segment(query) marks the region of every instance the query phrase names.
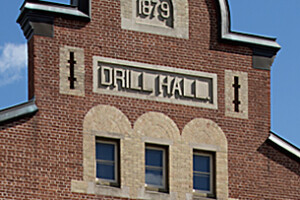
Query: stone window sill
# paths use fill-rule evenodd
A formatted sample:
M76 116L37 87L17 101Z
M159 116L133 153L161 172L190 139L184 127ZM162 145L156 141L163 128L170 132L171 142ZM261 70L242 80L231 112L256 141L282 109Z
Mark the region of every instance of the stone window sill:
M91 194L102 195L119 197L124 198L129 198L130 196L128 187L119 187L107 185L101 185L98 183L94 182L80 181L72 180L71 185L71 191L77 193Z
M198 191L194 190L193 193L193 198L191 199L196 200L211 200L216 199L215 195L213 194L202 193Z

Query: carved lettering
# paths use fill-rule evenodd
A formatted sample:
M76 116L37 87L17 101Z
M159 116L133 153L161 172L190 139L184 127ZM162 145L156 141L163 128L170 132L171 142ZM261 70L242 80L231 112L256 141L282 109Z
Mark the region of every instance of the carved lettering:
M209 84L208 82L204 82L202 81L196 80L195 93L195 97L201 99L206 100L210 100L209 93Z
M164 96L164 94L168 95L171 94L171 87L172 77L169 76L159 75L159 91L162 96Z
M136 90L141 90L140 80L141 76L141 72L131 71L130 74L131 74L130 79L130 88Z
M153 92L154 88L154 82L155 76L152 75L144 72L142 73L143 77L142 82L143 82L142 86L143 91L152 92Z
M181 86L182 78L175 77L174 82L173 80L172 95L175 95L176 92L178 92L178 95L181 96L182 96L182 90Z
M153 23L153 25L164 24L165 26L173 28L174 26L174 18L173 13L174 13L172 0L136 0L137 13L137 17L146 23Z
M98 88L107 91L112 91L137 95L146 96L148 95L155 99L157 98L172 99L187 101L194 101L209 104L213 104L213 91L212 78L202 77L198 77L191 73L185 77L185 74L176 74L173 70L168 72L164 71L156 71L149 68L143 71L143 70L133 67L118 65L109 65L99 63L97 71L98 73Z
M119 89L121 88L125 88L125 70L117 68L116 68L112 71L114 71L114 85L115 87L119 87ZM119 84L120 82L120 86Z
M113 83L112 74L112 68L104 66L103 66L99 69L101 69L100 74L101 84L104 85L108 86L112 84Z
M186 97L194 98L195 96L195 89L193 92L193 90L195 86L195 80L191 80L191 79L184 78L183 80L184 94L182 94Z

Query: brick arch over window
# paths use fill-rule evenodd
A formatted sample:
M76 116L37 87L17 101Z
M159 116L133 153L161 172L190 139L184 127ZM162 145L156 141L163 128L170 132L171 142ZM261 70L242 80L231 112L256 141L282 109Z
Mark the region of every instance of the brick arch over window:
M131 131L131 126L130 122L125 114L124 114L118 109L114 107L106 105L98 105L89 110L84 119L83 129L86 131L90 132L99 131L105 132L127 134Z
M224 133L218 125L214 122L208 119L196 118L189 122L184 128L182 134L182 141L185 146L189 146L189 151L186 162L188 167L190 168L189 173L185 175L191 177L193 176L193 171L192 167L193 159L192 161L193 150L197 150L202 151L211 152L215 154L215 169L216 173L215 177L216 191L215 191L217 199L228 199L228 169L227 146L227 139ZM190 187L193 187L192 178L190 177L189 182Z
M117 139L123 138L131 132L131 125L128 119L121 111L114 107L106 105L99 105L92 108L86 115L84 119L83 128L83 164L84 172L83 177L84 181L95 181L96 168L95 165L95 139L98 135L100 137L119 138Z
M159 138L163 140L165 139L167 140L178 141L180 138L180 132L177 126L174 121L164 114L163 113L153 112L148 112L139 117L136 121L134 125L134 130L135 134L139 135L139 137L145 136L146 137Z
M214 152L216 159L216 197L219 199L227 199L228 195L227 148L227 140L222 130L213 121L205 119L195 119L188 123L183 130L182 135L174 121L165 114L157 112L148 112L139 117L134 124L134 129L131 124L126 115L116 108L108 105L99 105L92 108L85 116L83 126L83 180L72 180L72 192L113 196L125 198L146 199L162 199L166 200L179 199L183 199L190 200L194 198L193 187L193 149ZM104 137L112 139L116 139L120 141L120 175L121 187L107 187L97 184L95 179L96 173L95 144L96 137ZM168 187L169 193L157 193L149 192L145 186L145 148L148 144L166 147L168 154Z
M138 118L136 121L133 130L128 119L121 111L114 107L106 105L99 105L92 108L85 116L83 126L83 181L76 180L72 180L72 191L82 193L106 195L116 196L126 198L155 198L158 194L154 197L145 190L145 182L144 177L145 173L144 162L145 143L150 143L168 146L169 147L174 144L178 144L180 140L180 132L176 124L167 116L161 113L153 112L146 113ZM106 187L102 187L96 184L95 179L96 170L95 149L95 139L97 136L102 137L120 139L121 188ZM177 194L173 192L170 194L161 194L159 198L167 200L178 199ZM170 160L174 160L176 156L170 156ZM177 169L176 164L172 168Z
M134 160L136 161L138 166L135 172L140 176L138 176L139 180L138 183L140 183L138 194L139 194L138 198L145 199L163 199L167 200L176 199L181 199L184 197L173 191L178 191L178 189L174 183L174 180L178 180L176 174L177 176L177 164L176 155L178 151L178 144L180 140L180 132L177 126L173 120L166 115L162 113L156 112L148 112L139 117L134 124L133 137L137 139L134 143L136 148L136 152ZM145 150L146 144L151 144L163 146L168 149L168 168L170 169L168 173L169 185L169 194L162 193L158 196L154 196L150 193L145 190Z

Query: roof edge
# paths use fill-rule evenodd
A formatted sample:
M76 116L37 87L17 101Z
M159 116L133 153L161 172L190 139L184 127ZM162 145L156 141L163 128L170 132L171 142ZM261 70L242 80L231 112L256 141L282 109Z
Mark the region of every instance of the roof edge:
M90 0L71 0L71 4L62 4L44 1L32 0L25 0L23 4L20 9L20 14L16 22L19 23L23 31L24 35L28 40L34 35L49 37L54 37L54 21L55 17L60 17L74 20L78 20L88 22L91 20L90 17L91 10L90 9Z
M256 46L256 47L265 48L271 49L274 53L275 54L280 50L281 46L276 42L276 38L267 37L263 36L246 34L242 33L236 32L231 31L230 16L230 14L228 0L217 0L219 1L221 20L221 39L234 42L239 42L248 44Z
M271 50L276 54L280 50L281 46L276 42L276 38L271 38L263 36L246 34L242 33L236 32L231 31L230 14L228 0L218 0L220 8L221 24L221 39L226 41L239 42L246 44L254 45L254 46L262 48L267 48ZM91 0L71 0L70 5L60 4L43 1L29 0L25 0L25 1L21 8L21 14L17 21L20 22L20 19L25 10L32 10L45 12L62 15L66 15L90 20L91 14Z
M274 132L270 131L270 137L269 135L268 140L272 142L285 150L299 158L300 158L300 149L289 142L282 138L276 134Z
M36 3L26 2L22 8L21 9L22 12L25 9L42 11L55 13L62 14L70 15L80 17L86 17L88 18L89 16L79 10L78 9L71 6L57 5L53 5L49 4L49 5L38 3Z
M1 110L0 111L0 123L3 123L7 121L16 119L17 118L32 114L36 113L38 110L38 108L35 103L35 97L27 102Z
M20 22L23 15L22 14L27 10L44 12L61 15L66 15L90 20L90 10L86 11L81 9L82 8L74 3L72 3L72 5L61 4L44 1L42 1L24 0L26 1L23 4L20 9L21 13L18 19L17 18L17 22Z

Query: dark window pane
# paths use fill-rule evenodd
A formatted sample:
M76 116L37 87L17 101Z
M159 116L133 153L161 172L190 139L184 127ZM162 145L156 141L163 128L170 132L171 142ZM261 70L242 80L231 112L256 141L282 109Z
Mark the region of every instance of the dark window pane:
M209 193L210 189L210 176L208 175L199 175L194 173L193 180L193 188L197 190L208 191Z
M100 143L96 143L96 159L105 160L114 161L115 159L114 160L115 150L115 146L114 144Z
M162 150L146 149L146 165L153 166L157 166L162 167L163 163L163 152Z
M209 174L210 170L210 158L209 156L193 155L193 170L199 172L208 172Z
M145 180L146 178L146 184L158 186L163 186L163 174L162 170L158 170L148 169L146 167L146 175Z
M97 163L97 178L112 180L115 180L115 168L114 164L109 164Z

